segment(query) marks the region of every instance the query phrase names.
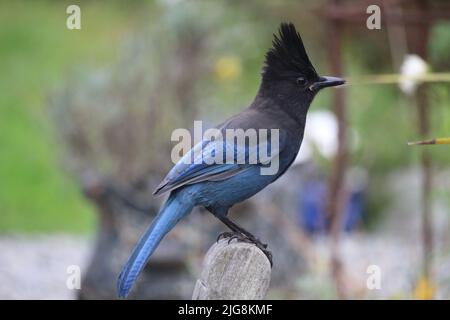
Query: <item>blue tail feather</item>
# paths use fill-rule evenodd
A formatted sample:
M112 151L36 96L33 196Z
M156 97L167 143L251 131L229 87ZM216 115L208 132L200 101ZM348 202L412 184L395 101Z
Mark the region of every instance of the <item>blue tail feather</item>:
M148 229L139 241L125 266L119 276L117 286L118 296L121 298L125 298L128 294L138 276L164 236L176 225L179 220L191 212L193 205L186 199L179 194L171 195L163 208L153 221Z

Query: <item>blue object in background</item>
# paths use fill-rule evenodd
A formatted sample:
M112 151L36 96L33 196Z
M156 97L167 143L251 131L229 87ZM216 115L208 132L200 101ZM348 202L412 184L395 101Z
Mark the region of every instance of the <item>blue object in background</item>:
M327 186L326 182L318 179L307 181L299 197L298 214L300 224L309 234L315 234L326 233L329 223L326 212ZM350 190L345 209L342 229L347 232L350 232L358 226L362 218L365 204L365 190L361 189L356 190Z
M326 186L324 182L319 180L311 180L306 183L304 191L300 197L299 208L299 217L300 223L304 229L310 233L325 233L326 229L325 203L324 201L326 193Z
M364 210L365 201L365 194L364 190L354 190L350 192L349 198L346 205L346 210L343 223L343 228L345 232L350 232L356 228L359 224L362 219L363 214Z

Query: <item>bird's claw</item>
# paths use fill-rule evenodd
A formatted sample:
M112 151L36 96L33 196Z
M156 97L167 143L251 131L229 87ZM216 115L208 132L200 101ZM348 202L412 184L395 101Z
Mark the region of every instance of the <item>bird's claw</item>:
M222 232L224 233L220 233L216 240L216 242L218 242L222 239L230 238L235 234L231 232Z
M254 244L257 247L265 254L268 259L272 268L273 265L272 254L268 249L268 245L264 243L263 243L258 239L254 237L249 237L241 233L237 232L223 232L218 236L217 241L217 242L222 239L228 239L228 244L230 244L232 240L236 239L237 240L243 242Z
M228 244L230 244L232 240L236 239L236 240L244 242L253 243L249 238L242 234L238 232L222 232L217 238L217 242L221 240L222 239L228 239Z
M262 243L259 239L255 238L253 239L249 239L251 243L255 244L266 256L268 259L272 268L273 265L272 254L270 250L266 249L268 248L268 244Z

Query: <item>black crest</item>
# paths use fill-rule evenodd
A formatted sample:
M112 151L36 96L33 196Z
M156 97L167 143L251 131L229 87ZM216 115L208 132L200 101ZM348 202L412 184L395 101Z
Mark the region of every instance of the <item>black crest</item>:
M263 78L274 78L296 76L300 74L310 79L318 77L317 73L310 61L304 46L300 35L296 30L295 26L291 23L281 23L279 30L279 35L274 34L273 45L266 54L265 65L263 69Z

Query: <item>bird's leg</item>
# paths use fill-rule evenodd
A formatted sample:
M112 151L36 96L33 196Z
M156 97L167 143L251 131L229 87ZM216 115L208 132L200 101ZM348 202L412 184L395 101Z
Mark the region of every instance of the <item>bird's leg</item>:
M224 216L219 216L219 219L236 234L241 235L250 240L253 242L261 242L255 236L243 228L239 226L232 221L228 218ZM265 244L261 244L266 247L268 246Z
M239 226L225 216L217 215L218 219L221 221L229 228L234 232L231 233L229 232L225 232L219 235L218 240L222 238L229 238L229 244L233 239L237 239L246 242L252 243L256 245L268 258L271 265L273 265L272 260L272 253L267 249L268 245L263 243L257 238L249 232L243 228Z

